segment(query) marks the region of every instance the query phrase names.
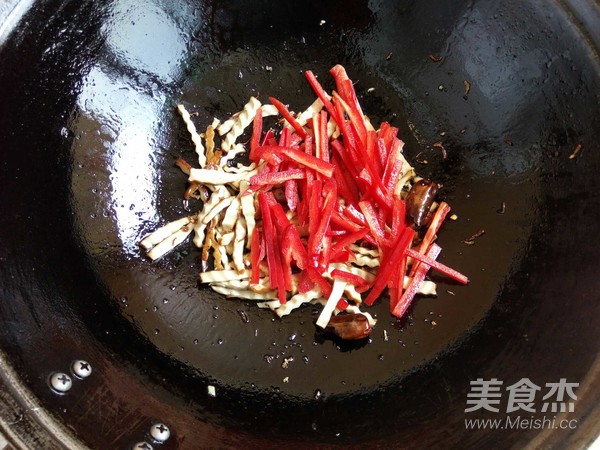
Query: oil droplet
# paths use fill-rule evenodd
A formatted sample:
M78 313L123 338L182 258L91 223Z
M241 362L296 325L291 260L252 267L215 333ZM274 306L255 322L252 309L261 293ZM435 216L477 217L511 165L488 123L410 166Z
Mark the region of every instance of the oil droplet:
M162 302L163 304L167 304L169 303L169 299L167 298L163 298Z
M155 334L153 335L157 335L161 332L160 331L157 327L156 329L154 329L153 333Z
M194 342L193 340L194 345L196 345L200 342L199 341L198 339L194 339Z
M316 389L314 392L314 397L317 401L318 400L322 397L322 393L320 389Z
M219 338L217 341L217 342L220 346L223 342L223 339Z
M153 312L157 312L158 310L158 306L154 305L156 306L153 306Z

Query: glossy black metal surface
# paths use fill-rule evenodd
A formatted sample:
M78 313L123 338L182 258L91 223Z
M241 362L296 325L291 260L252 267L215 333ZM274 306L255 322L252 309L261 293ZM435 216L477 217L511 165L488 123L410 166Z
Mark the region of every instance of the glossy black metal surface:
M521 446L532 441L562 445L591 439L595 429L583 425L597 413L598 293L598 157L600 64L593 33L586 32L598 8L580 1L550 6L544 2L309 2L300 6L275 2L138 2L118 0L99 2L38 2L18 23L0 49L0 201L3 213L0 217L0 349L25 386L86 445L93 448L126 448L142 438L155 419L170 423L174 436L162 448L302 446L312 444L429 447ZM198 253L190 243L156 264L145 259L136 245L142 236L163 223L188 213L180 200L186 179L172 163L179 154L193 160L193 148L173 105L182 102L196 113L199 126L237 111L250 95L280 97L298 111L312 100L302 70L314 70L328 89L327 70L337 62L346 66L366 111L374 121L388 120L400 128L406 153L421 174L442 184L439 195L453 206L459 220L446 224L440 236L444 262L468 274L472 282L466 288L440 280L438 298L420 298L401 322L391 318L383 301L373 309L380 321L368 344L342 346L314 332L315 311L309 307L280 321L249 303L227 300L197 285ZM576 430L466 430L464 408L470 381L480 377L513 383L526 376L541 384L563 378L582 383L574 417L581 422ZM81 357L93 363L95 375L61 397L48 390L47 375ZM483 228L486 233L469 246L463 241ZM435 142L442 142L449 155L444 160ZM587 6L587 24L575 18ZM208 384L217 387L214 399L206 393ZM569 158L578 144L584 149L574 158Z

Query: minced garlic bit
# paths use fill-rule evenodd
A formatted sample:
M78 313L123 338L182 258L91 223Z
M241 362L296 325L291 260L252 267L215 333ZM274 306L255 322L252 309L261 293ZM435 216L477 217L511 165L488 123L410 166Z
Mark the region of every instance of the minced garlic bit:
M211 385L208 385L207 387L207 391L208 395L212 397L216 397L216 390L215 386Z

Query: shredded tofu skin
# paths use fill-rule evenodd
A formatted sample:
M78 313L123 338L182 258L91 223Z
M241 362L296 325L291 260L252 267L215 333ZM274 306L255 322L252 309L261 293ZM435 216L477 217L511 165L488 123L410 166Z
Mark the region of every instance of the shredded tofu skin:
M226 297L255 301L258 307L270 309L281 318L306 304L324 305L316 323L318 327L326 328L332 317L340 313L340 306L346 302L345 312L365 315L372 326L376 320L369 314L361 310L367 290L364 285L372 285L381 266L382 256L377 245L360 240L346 244L346 252L350 255L345 262L338 260L312 271L331 287L326 293L322 284L314 282L309 290L305 287L306 280L297 268L287 275L284 301L280 291L270 286L275 274L269 274L270 260L263 256L256 267L252 261L253 240L260 233L266 233L260 244L269 248L266 224L258 194L261 186L269 184L260 178L265 173L270 176L264 162L239 163L251 152L251 141L245 137L251 132L256 117L278 116L271 120L288 139L291 133L314 138L316 155L325 141L341 140L343 131L327 113L324 102L344 102L335 94L316 100L300 113L284 115L280 104L264 104L252 96L242 110L223 120L215 117L210 124L202 124L207 133L199 134L190 114L182 104L176 109L186 125L198 162L196 167L180 159L178 165L187 176L189 185L187 192L199 200L188 205L198 205L197 212L174 220L159 227L139 243L150 259L155 260L172 251L189 237L202 254L202 270L199 276L200 281ZM404 158L401 140L395 156L398 169L391 180L385 180L391 193L404 198L417 178L414 169ZM414 291L426 295L436 295L436 284L421 277L420 283ZM297 224L302 212L290 207L285 209L285 216L290 223ZM379 132L367 117L360 112L364 132L374 134ZM410 266L401 283L403 289L410 288L413 278L418 276L418 270L410 272ZM327 186L327 179L323 171L316 176L321 186ZM350 120L356 112L350 105L342 104ZM294 180L305 176L291 170L284 173ZM281 193L284 185L288 203L294 195L288 193L288 181L282 181ZM339 216L345 203L342 199L333 214ZM288 260L301 266L297 255L293 254ZM271 217L271 227L278 226L277 217ZM356 212L359 220L372 217ZM264 144L262 134L260 144L267 148L276 144ZM307 242L306 235L298 235L302 242ZM290 151L290 158L302 158ZM409 265L418 266L418 262L411 260ZM270 132L263 128L264 137ZM356 279L365 281L356 285ZM277 135L271 134L272 143ZM333 239L324 235L320 239Z

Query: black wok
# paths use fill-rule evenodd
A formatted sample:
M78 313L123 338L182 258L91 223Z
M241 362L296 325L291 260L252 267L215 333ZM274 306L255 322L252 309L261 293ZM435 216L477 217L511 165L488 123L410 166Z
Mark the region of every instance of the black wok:
M150 427L158 421L170 426L172 437L155 448L357 446L448 448L572 447L589 445L600 432L598 227L600 218L599 151L600 13L596 1L422 2L186 2L116 0L112 1L69 1L5 2L0 52L0 206L0 375L0 428L15 446L48 449L66 447L125 449L141 441L151 442ZM439 196L450 203L459 220L446 224L440 235L442 261L466 273L472 282L463 288L440 278L437 298L419 298L402 321L391 317L383 300L372 309L380 321L369 342L352 345L336 342L315 332L312 306L281 320L247 302L225 299L197 285L198 251L189 243L155 264L144 258L136 243L159 225L187 213L180 199L186 179L172 163L178 155L193 159L193 146L173 106L182 101L203 125L237 111L250 95L276 96L300 111L312 98L301 71L312 68L329 90L327 70L337 62L346 66L367 112L376 123L387 119L400 128L407 155L420 173L443 184ZM499 411L466 411L472 380L502 380L503 389L525 378L540 387L533 412L506 413L506 390ZM545 384L562 379L578 384L573 412L541 412ZM549 417L573 426L467 430L465 419L503 419L520 415L533 421ZM51 390L47 379L54 371L67 372L76 359L88 360L94 372L62 396ZM481 229L486 231L469 246L463 241ZM444 159L435 143L441 141L448 154Z

